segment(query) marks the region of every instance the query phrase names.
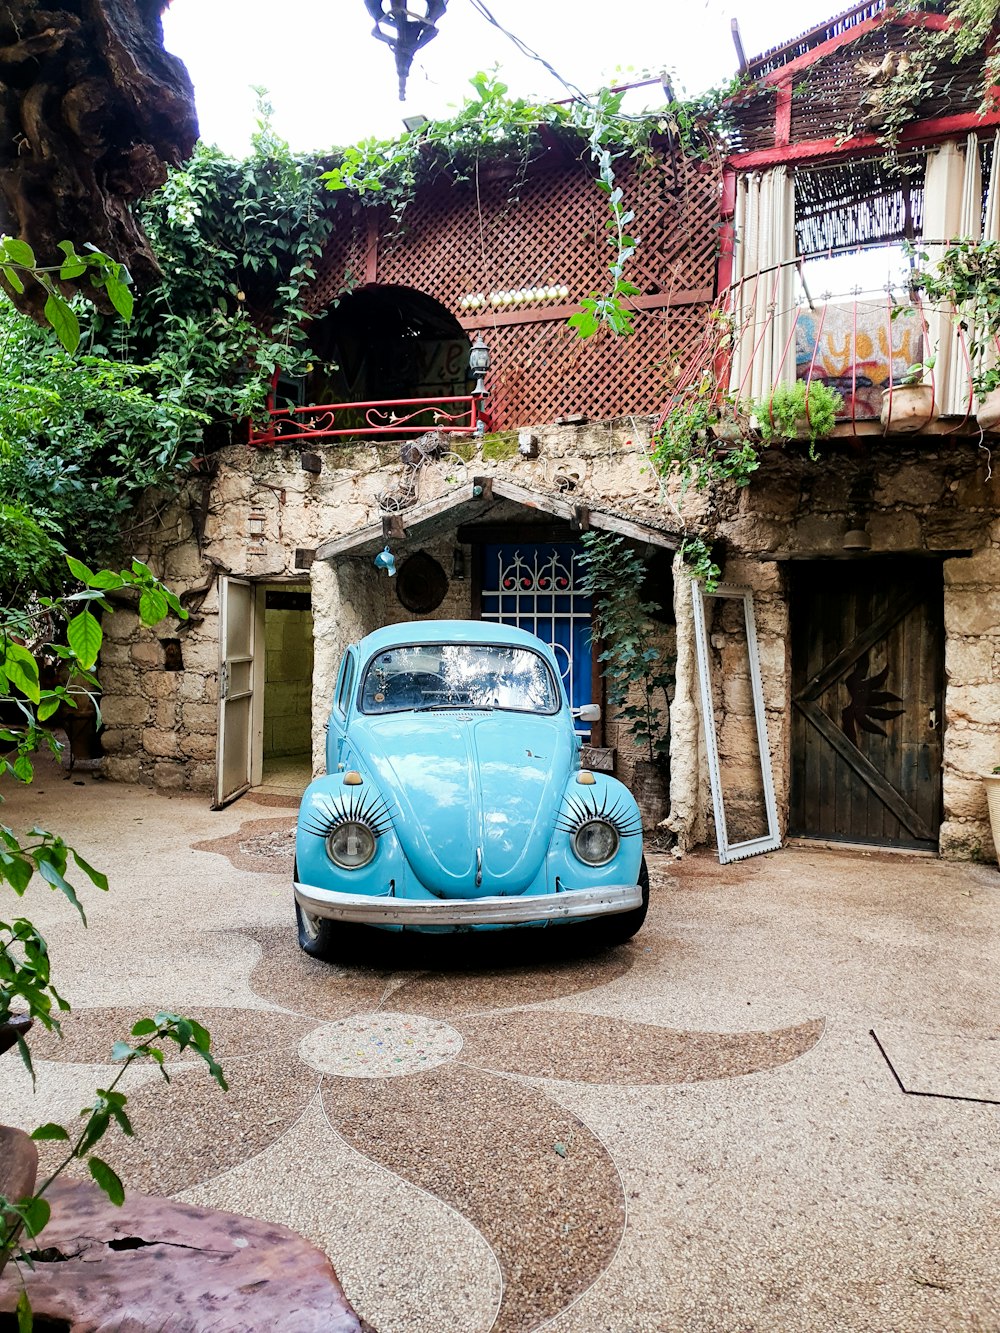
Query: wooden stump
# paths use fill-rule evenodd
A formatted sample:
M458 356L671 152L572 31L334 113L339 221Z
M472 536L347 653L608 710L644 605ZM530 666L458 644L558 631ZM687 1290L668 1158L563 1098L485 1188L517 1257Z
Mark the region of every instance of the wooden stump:
M32 1195L36 1182L38 1159L35 1144L25 1132L15 1128L0 1125L0 1195L9 1200L18 1202ZM0 1246L0 1274L2 1274L10 1254Z
M270 1333L374 1333L351 1309L328 1258L317 1248L286 1227L131 1192L122 1208L112 1206L98 1187L79 1181L57 1181L46 1194L52 1206L52 1220L33 1242L34 1267L20 1270L37 1321L47 1320L71 1333L90 1333L111 1327L120 1333ZM0 1314L14 1312L20 1289L18 1276L11 1267L0 1280Z

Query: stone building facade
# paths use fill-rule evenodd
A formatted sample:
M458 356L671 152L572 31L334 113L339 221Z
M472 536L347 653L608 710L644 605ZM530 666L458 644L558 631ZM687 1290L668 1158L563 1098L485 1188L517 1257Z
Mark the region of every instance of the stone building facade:
M330 350L350 369L367 336L380 353L348 383L305 387L306 403L379 396L371 365L405 368L415 344L424 349L419 370L392 381L393 402L469 391L454 352L484 333L493 355L488 434L456 436L409 471L398 440L326 435L303 407L301 439L277 433L220 451L156 517L143 558L182 595L190 620L149 633L125 605L109 619L103 656L105 769L110 777L227 796L263 781L284 727L272 702L311 699L310 769L323 767L323 729L340 654L347 643L387 622L484 614L484 550L516 548L575 550L586 528L622 533L651 563L651 595L669 608L651 636L677 662L670 711L670 809L664 823L682 850L715 837L712 780L722 793L730 841L755 838L767 822L768 785L758 749L757 717L765 721L778 834L932 850L948 856L995 859L980 776L1000 763L1000 469L972 414L953 407L908 435L870 419L880 380L859 384L860 324L853 318L849 416L811 458L805 443L765 449L749 485L689 489L653 468L649 446L662 411L677 395L676 366L693 365L698 376L728 374L736 318L774 320L777 299L757 301L760 274L793 269L798 260L758 252L750 269L746 207L759 172L774 171L772 200L793 200L793 164L839 157L815 119L788 112L803 83L801 61L818 66L821 86L835 89L846 65L911 39L873 8L871 16L834 21L756 63L763 96L747 102L724 176L664 145L657 168L622 180L637 196L636 337L579 341L564 320L603 279L603 206L583 164L554 149L524 172L516 208L508 185L487 181L434 189L414 202L405 231L368 210L345 211L316 283L315 308L339 301ZM711 543L725 589L751 592L753 627L732 598L705 599L705 658L697 657L697 601L678 547L693 534ZM963 143L967 170L977 153L989 177L992 123L960 105L954 125L937 115L909 137L940 170L942 145ZM760 346L796 348L796 313L784 311L789 333L753 328L745 371L769 386L819 374L819 331L798 365L754 363ZM388 544L400 569L421 552L435 563L440 595L429 612L406 608L394 581L372 563ZM619 775L630 781L636 755L613 713L594 744L613 751ZM811 182L808 219L788 214L788 236L815 239L825 223ZM298 653L286 652L277 618L297 609ZM269 707L263 687L270 658L282 679ZM890 325L884 382L897 377ZM877 143L841 152L875 161ZM736 369L723 397L742 393ZM863 331L877 345L881 323ZM347 290L346 272L365 279Z

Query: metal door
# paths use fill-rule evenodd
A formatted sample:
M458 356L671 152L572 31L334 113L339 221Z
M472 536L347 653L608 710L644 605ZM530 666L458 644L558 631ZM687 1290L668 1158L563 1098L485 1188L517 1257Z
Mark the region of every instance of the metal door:
M572 542L525 542L513 544L485 544L482 555L481 617L525 629L554 647L570 703L575 708L592 701L591 599L578 589L582 573L577 564L582 550ZM589 735L589 723L578 726L582 735Z
M790 834L916 848L936 849L942 814L943 589L941 564L930 560L904 562L885 559L796 566L792 608L793 715Z
M249 582L223 577L220 581L220 658L216 809L230 802L250 788L253 753L254 638L256 597L254 588Z

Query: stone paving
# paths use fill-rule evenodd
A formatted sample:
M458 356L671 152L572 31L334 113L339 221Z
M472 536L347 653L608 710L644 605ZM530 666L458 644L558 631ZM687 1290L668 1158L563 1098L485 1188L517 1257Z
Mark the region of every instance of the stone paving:
M57 984L75 1005L61 1039L33 1035L39 1084L34 1097L17 1061L0 1064L0 1121L23 1126L71 1117L110 1075L109 1047L140 1015L164 1009L191 1013L209 1027L232 1088L224 1095L193 1062L173 1060L169 1086L149 1069L130 1078L129 1109L138 1139L107 1140L102 1151L132 1186L289 1225L327 1250L356 1309L381 1333L675 1333L1000 1330L1000 1041L997 998L1000 878L996 867L799 847L724 868L711 855L651 857L653 891L648 925L627 947L588 951L553 929L520 944L509 937L355 941L335 965L308 959L295 945L290 886L294 811L273 798L212 813L198 796L169 796L51 769L6 803L3 822L56 828L111 877L111 893L87 892L88 931L61 897L33 885L26 907L49 936Z

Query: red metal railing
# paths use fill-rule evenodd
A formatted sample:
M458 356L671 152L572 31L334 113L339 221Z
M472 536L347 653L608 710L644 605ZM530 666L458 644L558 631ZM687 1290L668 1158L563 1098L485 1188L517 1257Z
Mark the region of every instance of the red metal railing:
M891 289L863 295L857 290L804 305L782 306L778 276L791 265L778 265L747 277L721 292L700 344L682 363L673 392L661 410L660 422L691 392L708 399L722 412L749 408L751 396L766 399L768 390L751 394L751 383L778 384L788 376L805 383L807 398L810 387L818 381L839 392L844 400L838 421L851 425L879 420L883 389L889 396L924 363L923 382L930 385L934 405L958 422L951 429L962 430L976 409L971 379L972 364L966 335L951 307L926 305L916 293L897 298ZM948 377L952 386L946 394L940 382L937 341L947 338L954 363ZM1000 361L1000 339L995 353Z
M456 435L474 435L481 429L480 424L488 425L479 396L460 396L388 400L303 406L270 410L267 428L250 427L249 444L258 447L272 447L290 442L352 436L357 438L416 436L433 430Z

